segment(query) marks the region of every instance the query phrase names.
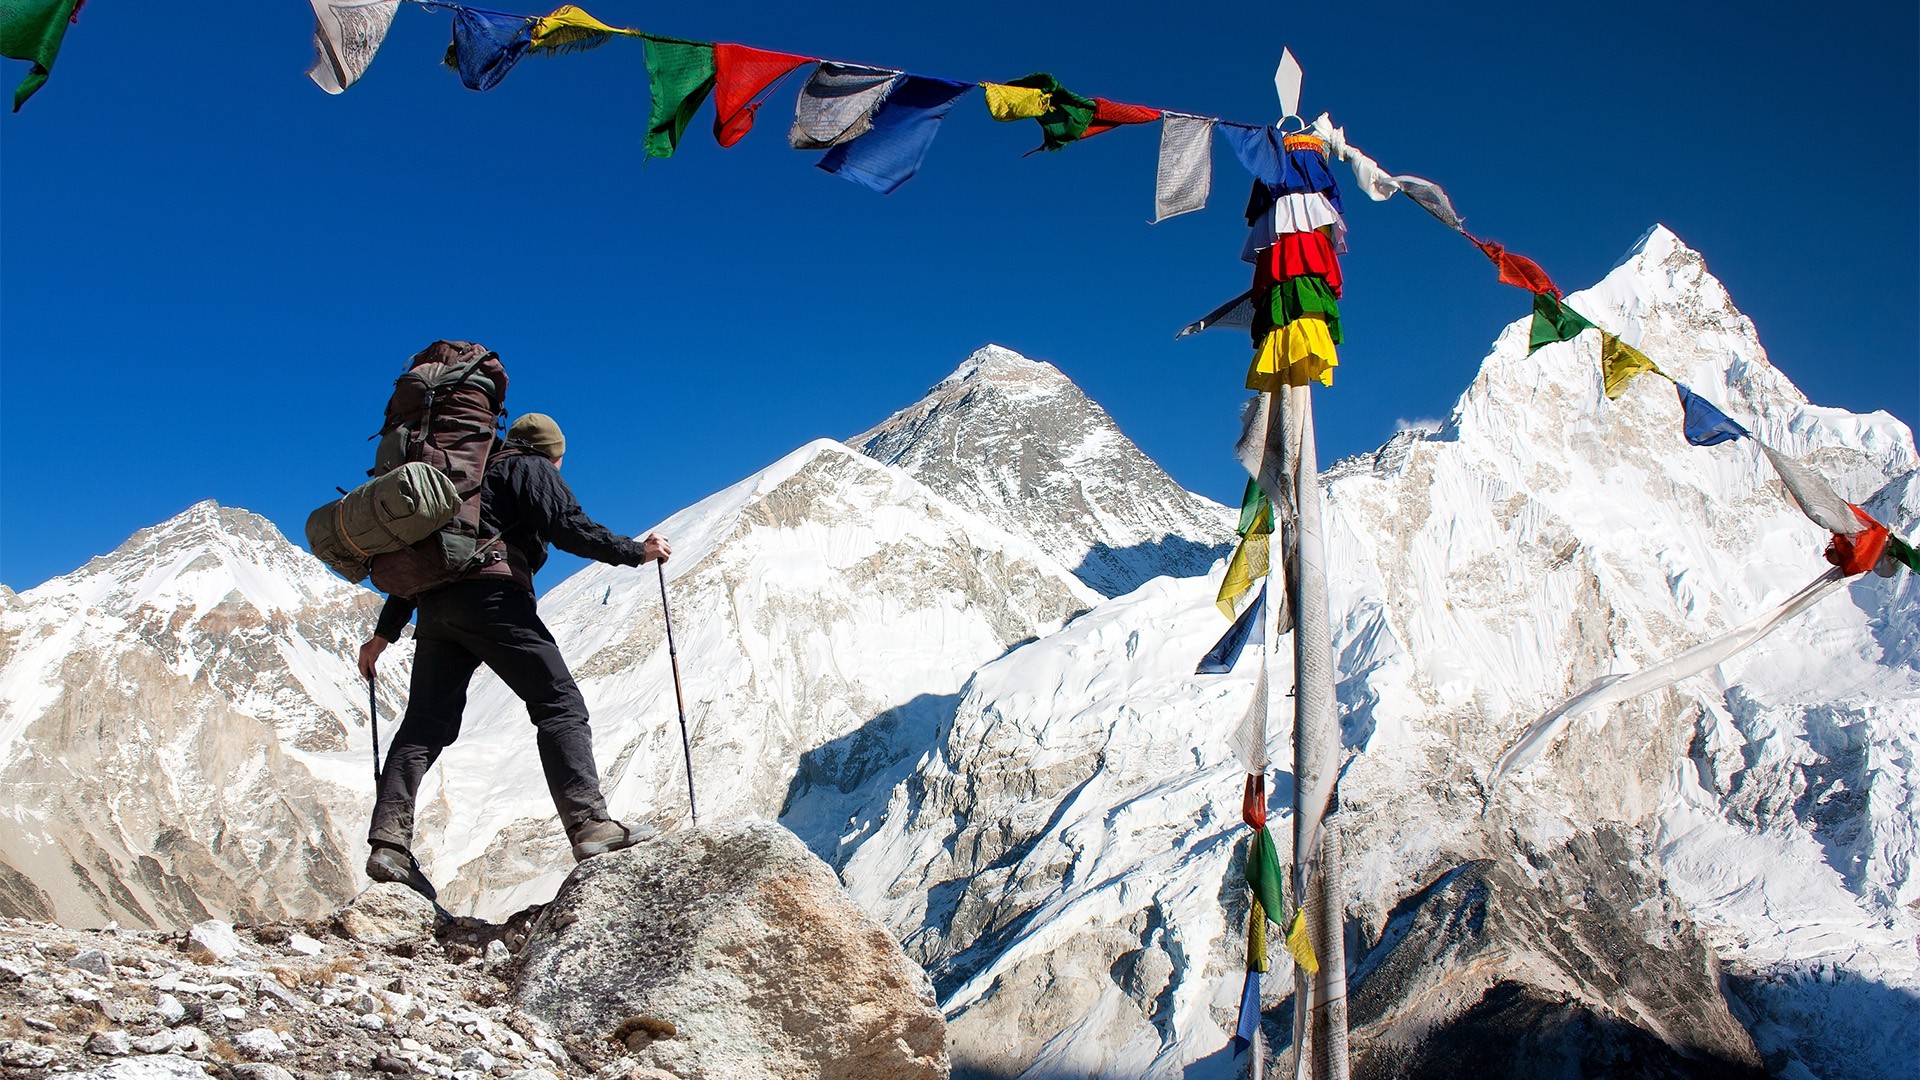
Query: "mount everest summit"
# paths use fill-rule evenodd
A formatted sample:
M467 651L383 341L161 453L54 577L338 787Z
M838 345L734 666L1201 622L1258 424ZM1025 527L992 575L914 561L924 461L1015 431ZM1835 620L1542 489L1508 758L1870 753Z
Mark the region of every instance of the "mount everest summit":
M1331 467L1323 478L1338 692L1348 757L1341 788L1356 1076L1448 1075L1496 1044L1508 1075L1557 1075L1554 1062L1615 1060L1618 1075L1905 1076L1920 1056L1915 853L1920 846L1920 585L1868 576L1713 671L1581 720L1534 766L1488 790L1491 761L1539 713L1600 675L1637 669L1765 611L1821 572L1824 535L1795 509L1751 443L1690 447L1670 387L1649 376L1607 402L1592 336L1527 354L1525 321L1508 327L1445 423ZM1245 961L1238 767L1227 739L1254 691L1249 660L1229 676L1192 673L1225 624L1211 603L1233 535L1230 511L1180 489L1053 367L989 346L911 406L845 444L817 441L661 523L678 552L668 566L703 818L776 817L804 839L931 974L952 1031L957 1076L1229 1077L1245 1067L1227 1047ZM365 684L352 667L378 598L335 578L254 514L204 503L64 577L0 602L0 914L141 926L321 913L356 891L372 764ZM1903 425L1809 404L1781 373L1699 255L1655 228L1606 279L1569 302L1902 533L1920 520L1920 460ZM486 674L475 685L464 731L423 792L419 850L454 910L496 917L550 896L571 863L529 759L533 734L517 701ZM592 566L551 590L541 605L588 698L610 806L668 828L687 819L673 693L653 571ZM1264 1005L1270 1046L1288 1038L1287 961L1277 949ZM408 645L382 658L383 734L403 708Z

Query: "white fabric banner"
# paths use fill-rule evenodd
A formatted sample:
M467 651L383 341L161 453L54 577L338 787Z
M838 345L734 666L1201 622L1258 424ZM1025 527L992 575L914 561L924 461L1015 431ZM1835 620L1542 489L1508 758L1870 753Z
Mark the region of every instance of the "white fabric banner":
M1400 191L1450 228L1464 232L1464 219L1459 215L1442 189L1435 183L1413 175L1389 175L1372 159L1347 143L1343 129L1332 124L1329 114L1323 112L1310 128L1314 134L1327 142L1330 156L1343 160L1349 165L1360 188L1374 201L1385 201Z
M1755 439L1779 475L1794 500L1808 518L1830 532L1851 535L1861 532L1865 527L1846 502L1813 470L1802 463L1779 452Z
M1803 611L1846 583L1845 575L1837 566L1813 581L1778 608L1722 636L1701 643L1665 661L1638 672L1608 675L1539 717L1497 761L1486 786L1491 790L1506 774L1526 768L1547 749L1574 718L1598 708L1662 689L1732 657L1761 639L1785 621Z
M795 119L789 133L789 142L793 149L826 149L866 134L872 127L872 116L890 92L901 72L822 62L801 89L796 105Z
M1165 112L1162 121L1162 135L1156 176L1155 223L1180 214L1203 209L1210 195L1211 179L1211 150L1215 119Z
M316 60L307 73L314 83L330 94L342 93L365 73L382 43L401 0L309 0L316 19L315 40Z

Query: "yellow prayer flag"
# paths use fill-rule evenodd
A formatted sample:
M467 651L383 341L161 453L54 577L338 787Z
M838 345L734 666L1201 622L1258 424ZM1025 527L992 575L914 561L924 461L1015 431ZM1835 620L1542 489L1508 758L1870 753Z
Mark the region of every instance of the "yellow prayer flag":
M1603 331L1601 356L1606 397L1611 400L1619 398L1635 376L1643 372L1662 374L1654 363L1640 351L1626 344L1614 335Z
M1216 605L1230 620L1236 617L1235 609L1238 598L1252 588L1253 583L1269 574L1269 533L1251 533L1243 539L1230 560L1216 599Z
M987 105L994 120L1005 121L1039 118L1051 108L1051 94L1039 89L988 83L983 83Z
M1268 919L1264 908L1256 896L1252 901L1249 919L1247 942L1247 970L1266 973L1269 969L1267 932L1266 927Z
M1333 380L1332 369L1338 365L1336 349L1324 320L1310 315L1304 315L1269 333L1257 351L1249 370L1246 383L1249 390L1276 391L1288 386L1303 386L1316 381L1330 388Z
M1299 967L1310 975L1318 974L1319 965L1310 943L1305 920L1305 906L1297 909L1287 934L1287 948Z
M634 35L636 31L613 27L601 22L577 6L569 4L561 6L547 16L536 19L530 49L562 48L611 34Z

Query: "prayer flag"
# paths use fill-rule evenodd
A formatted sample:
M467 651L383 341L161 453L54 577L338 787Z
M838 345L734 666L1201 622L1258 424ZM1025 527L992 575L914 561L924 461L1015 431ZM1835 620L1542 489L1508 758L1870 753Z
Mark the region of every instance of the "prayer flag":
M1641 352L1623 342L1615 335L1602 331L1601 361L1603 370L1605 396L1610 400L1619 399L1635 376L1643 372L1659 373L1659 369Z
M1156 177L1155 222L1204 208L1208 200L1211 184L1211 147L1215 121L1209 118L1167 114L1163 116L1161 141Z
M910 74L901 76L872 119L872 129L860 138L833 146L816 166L885 195L891 193L917 173L943 120L960 96L973 88L972 84Z
M1269 913L1285 911L1284 867L1277 855L1277 849L1270 830L1263 826L1257 829L1250 838L1245 867L1246 880L1255 897Z
M1898 536L1890 534L1887 541L1886 550L1888 557L1908 567L1910 571L1920 575L1920 554L1910 545Z
M1235 618L1234 606L1239 597L1251 589L1254 581L1266 577L1269 571L1269 537L1266 532L1255 532L1242 539L1229 562L1216 598L1216 606L1229 618Z
M1267 927L1269 918L1258 897L1250 899L1247 932L1247 947L1246 970L1251 973L1264 973L1269 969Z
M983 85L987 107L991 116L998 121L1007 122L1025 119L1039 119L1050 107L1050 95L1044 90L1038 88L989 83Z
M493 88L504 78L530 46L534 22L524 17L486 13L464 7L455 9L452 41L444 59L446 65L457 70L464 85L471 90L484 91Z
M1469 237L1498 267L1498 280L1503 283L1522 288L1535 293L1550 293L1559 298L1561 293L1541 267L1531 259L1507 252L1499 243Z
M1247 710L1233 733L1231 748L1244 770L1250 774L1263 775L1271 764L1268 749L1269 738L1267 720L1269 692L1268 665L1264 652L1265 619L1256 619L1250 642L1261 645L1263 654L1258 665L1253 695ZM1281 601L1284 611L1284 595Z
M639 36L635 31L613 27L598 20L580 8L571 4L561 6L548 15L535 20L531 49L538 50L575 51L593 48L605 43L616 35Z
M1243 537L1254 531L1271 532L1271 504L1256 482L1250 479L1243 493L1243 503L1236 533Z
M1049 73L1035 73L1007 83L1010 88L1029 88L1041 91L1045 94L1045 110L1035 117L1043 132L1043 148L1050 151L1060 149L1084 136L1093 120L1096 106L1093 100L1068 91Z
M1337 353L1324 320L1307 315L1272 331L1256 352L1248 372L1246 384L1249 389L1275 391L1287 386L1304 386L1314 382L1331 387L1333 379L1332 369L1338 365Z
M316 18L314 38L316 58L307 74L316 85L330 94L340 94L363 75L383 41L398 7L399 0L310 0Z
M716 76L715 48L710 44L643 34L651 98L651 111L645 151L647 157L671 158L692 118L714 87Z
M1285 136L1274 126L1257 126L1223 122L1219 125L1224 136L1245 168L1275 196L1287 193L1323 192L1336 211L1345 213L1340 193L1322 152L1311 148L1285 149Z
M776 81L813 58L763 50L732 44L721 43L713 46L716 69L714 134L722 147L732 147L751 129L759 103L752 100Z
M1338 298L1342 292L1342 273L1330 238L1320 229L1308 232L1283 234L1277 237L1266 260L1266 282L1277 282L1305 275L1314 275L1322 278L1333 297Z
M1393 177L1394 184L1412 200L1446 226L1458 232L1464 233L1464 221L1454 208L1445 192L1432 182L1410 174Z
M1243 822L1253 829L1265 829L1267 822L1267 802L1264 781L1264 772L1250 774L1246 777L1243 792Z
M1861 527L1847 503L1814 471L1802 463L1784 455L1763 443L1759 444L1795 502L1809 519L1827 531L1839 534L1858 532Z
M1216 326L1245 328L1253 325L1255 318L1255 294L1249 290L1223 304L1194 322L1189 324L1176 333L1176 339L1199 333Z
M1571 340L1585 330L1596 329L1595 325L1564 304L1554 295L1548 292L1536 292L1534 296L1533 313L1529 339L1529 354L1548 344Z
M1710 446L1738 438L1751 438L1750 433L1741 425L1727 416L1709 401L1693 392L1686 385L1675 383L1684 416L1684 433L1688 442L1697 446Z
M77 20L79 10L86 0L5 0L0 6L0 56L30 61L32 66L15 92L13 111L18 112L24 103L47 81L69 25Z
M1236 1030L1232 1042L1234 1055L1238 1056L1249 1047L1258 1031L1260 1015L1259 1006L1261 971L1251 969L1246 973Z
M1289 278L1256 291L1265 296L1265 302L1254 310L1251 327L1256 344L1263 341L1272 330L1302 318L1315 317L1325 321L1329 338L1335 346L1343 343L1339 309L1332 290L1323 278L1311 274Z
M798 150L826 149L866 134L872 128L872 117L891 89L901 72L822 62L803 86L796 104L796 115L789 134L789 145Z
M1311 130L1328 144L1330 155L1348 163L1363 191L1374 201L1385 201L1397 192L1402 192L1449 228L1464 233L1464 222L1445 193L1437 184L1414 175L1390 176L1372 159L1346 142L1343 128L1333 127L1329 115L1322 113Z
M1093 120L1081 138L1087 138L1111 130L1117 126L1146 123L1163 118L1162 110L1115 102L1099 97L1093 97L1095 108Z
M1849 504L1849 508L1861 523L1861 527L1850 534L1836 532L1824 553L1826 560L1848 576L1860 574L1875 568L1884 553L1890 534L1887 528L1858 507Z
M1286 940L1288 949L1300 969L1312 976L1318 973L1319 965L1311 944L1306 924L1304 907L1296 910L1288 931Z
M1202 659L1196 667L1196 674L1223 674L1231 672L1248 642L1257 631L1258 625L1264 617L1264 586L1254 600L1234 621L1223 636Z

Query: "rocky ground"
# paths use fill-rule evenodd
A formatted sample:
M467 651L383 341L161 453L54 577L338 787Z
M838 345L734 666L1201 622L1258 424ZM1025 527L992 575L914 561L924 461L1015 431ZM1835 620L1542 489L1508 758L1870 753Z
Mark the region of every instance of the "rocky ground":
M238 926L211 919L178 934L124 929L80 930L16 918L0 922L0 1079L16 1080L53 1074L109 1080L291 1080L424 1076L447 1079L758 1080L806 1074L826 1080L945 1080L946 1032L924 976L840 890L831 872L782 828L763 824L688 830L586 863L547 905L529 908L498 924L445 917L402 886L376 884L326 920Z

